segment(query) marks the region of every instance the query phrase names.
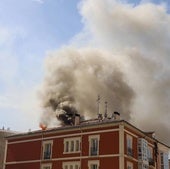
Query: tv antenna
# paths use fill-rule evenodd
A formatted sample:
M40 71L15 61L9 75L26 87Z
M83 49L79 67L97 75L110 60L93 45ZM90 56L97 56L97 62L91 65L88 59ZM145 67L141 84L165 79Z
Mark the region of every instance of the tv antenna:
M98 116L100 113L100 98L101 100L100 95L98 95L97 102Z
M105 112L104 116L106 119L108 115L107 112L107 106L108 102L106 100L105 103Z

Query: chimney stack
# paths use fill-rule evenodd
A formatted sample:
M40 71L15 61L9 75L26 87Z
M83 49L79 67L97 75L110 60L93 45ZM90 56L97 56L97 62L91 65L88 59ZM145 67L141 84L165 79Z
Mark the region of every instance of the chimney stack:
M118 112L114 112L113 116L115 120L120 120L120 113Z
M74 117L74 124L75 126L80 124L80 114L76 113Z

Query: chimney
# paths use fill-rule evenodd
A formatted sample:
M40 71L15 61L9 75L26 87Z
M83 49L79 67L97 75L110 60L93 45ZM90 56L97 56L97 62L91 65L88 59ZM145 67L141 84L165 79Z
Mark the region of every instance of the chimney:
M78 114L76 113L74 117L74 124L75 126L80 124L80 114Z
M120 120L120 113L118 112L114 112L113 116L115 120Z

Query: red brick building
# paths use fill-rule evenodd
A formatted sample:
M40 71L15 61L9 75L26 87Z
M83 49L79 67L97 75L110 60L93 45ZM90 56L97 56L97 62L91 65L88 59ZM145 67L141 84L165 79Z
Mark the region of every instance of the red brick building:
M150 133L146 133L135 127L126 121L122 120L107 119L101 120L98 119L94 120L84 121L78 124L71 126L65 126L22 134L11 136L7 138L6 162L3 169L81 169L151 169L169 169L168 160L168 155L169 147L155 139Z
M6 147L5 144L6 140L5 142L5 137L9 136L13 134L16 134L16 132L12 131L11 132L9 128L7 129L4 128L4 126L1 130L0 128L0 169L3 169L4 162L5 148Z

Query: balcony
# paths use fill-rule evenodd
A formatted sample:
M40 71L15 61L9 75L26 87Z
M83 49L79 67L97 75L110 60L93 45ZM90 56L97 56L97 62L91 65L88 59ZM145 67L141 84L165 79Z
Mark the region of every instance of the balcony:
M44 152L44 153L43 159L47 160L45 159L51 159L51 152Z
M129 147L127 147L127 155L131 156L132 158L133 156L133 149Z

